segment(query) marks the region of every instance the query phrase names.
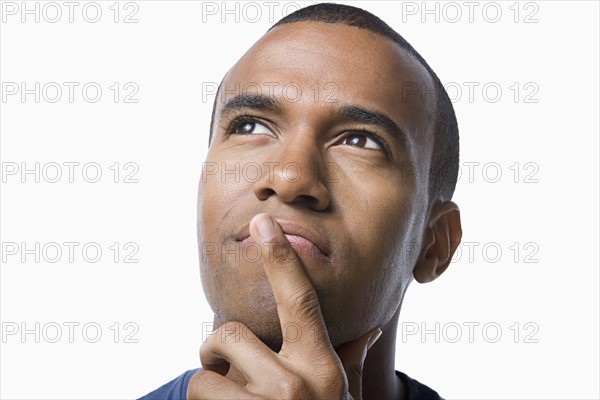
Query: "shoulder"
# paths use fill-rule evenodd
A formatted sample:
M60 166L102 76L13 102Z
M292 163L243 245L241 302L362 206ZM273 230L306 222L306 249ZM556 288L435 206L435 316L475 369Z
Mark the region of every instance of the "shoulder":
M189 370L152 392L140 398L139 400L177 400L186 399L188 382L193 375L201 369L197 369ZM403 381L407 390L407 400L443 400L436 391L408 376L400 371L396 371L396 375Z
M139 400L185 400L187 397L187 388L189 380L194 374L200 370L200 368L197 369L189 370L157 389L140 398Z
M406 388L407 394L406 400L442 400L442 399L437 392L425 385L411 378L405 374L399 371L396 371L396 375L402 380Z

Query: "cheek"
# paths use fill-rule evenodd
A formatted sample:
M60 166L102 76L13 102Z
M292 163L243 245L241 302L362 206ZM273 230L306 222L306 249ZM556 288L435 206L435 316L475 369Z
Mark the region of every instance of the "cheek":
M356 282L355 290L364 290L364 286L394 287L404 286L409 277L416 258L415 254L420 234L418 226L419 212L414 185L409 182L405 183L396 175L383 173L371 174L346 174L340 181L338 197L340 210L349 239L343 251L347 253L347 259L353 266L350 281ZM396 281L397 285L389 284Z
M402 240L408 231L407 227L412 224L415 208L415 186L413 182L403 182L401 175L402 171L397 171L390 169L369 170L353 168L345 170L336 184L331 187L332 197L335 201L348 232L354 240L357 248L370 249L392 249L398 240Z
M225 215L226 215L235 207L241 203L243 197L247 196L253 192L245 180L240 178L240 174L236 173L235 168L235 162L220 161L218 162L206 160L205 166L210 172L204 171L200 179L198 202L198 226L200 237L209 240L218 240L217 233Z

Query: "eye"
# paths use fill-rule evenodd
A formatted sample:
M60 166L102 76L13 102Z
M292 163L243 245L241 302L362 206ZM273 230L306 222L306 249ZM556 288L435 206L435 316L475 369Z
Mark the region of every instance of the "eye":
M356 132L351 132L346 136L342 142L342 144L346 144L357 147L371 149L379 150L383 150L383 147L378 140L372 138L370 134L366 132L362 132L354 131Z
M273 132L263 123L259 122L255 119L247 117L243 117L237 119L233 121L228 130L228 134L253 135L260 134L274 136Z

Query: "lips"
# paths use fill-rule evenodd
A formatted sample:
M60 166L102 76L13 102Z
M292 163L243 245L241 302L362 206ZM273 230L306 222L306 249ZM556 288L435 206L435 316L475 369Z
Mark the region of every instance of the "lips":
M319 259L326 258L328 261L331 257L330 243L315 229L311 229L305 226L292 221L282 220L275 218L291 245L301 258L305 254L315 256ZM249 221L240 228L237 233L235 240L243 244L249 244L254 242L249 232Z

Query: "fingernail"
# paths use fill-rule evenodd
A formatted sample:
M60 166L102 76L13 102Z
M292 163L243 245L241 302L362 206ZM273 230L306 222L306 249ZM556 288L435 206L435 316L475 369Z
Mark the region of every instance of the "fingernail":
M272 238L276 235L277 231L274 222L270 216L266 214L262 214L257 217L256 223L257 229L259 234L262 238L267 240Z
M371 336L368 343L367 350L369 350L376 342L380 337L382 333L382 329L378 328L377 329Z

